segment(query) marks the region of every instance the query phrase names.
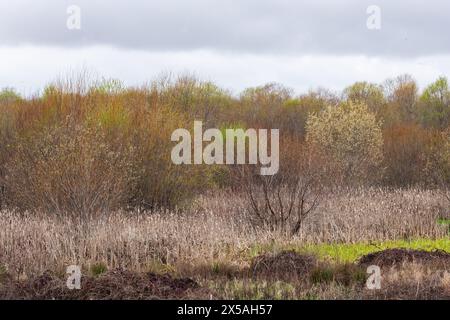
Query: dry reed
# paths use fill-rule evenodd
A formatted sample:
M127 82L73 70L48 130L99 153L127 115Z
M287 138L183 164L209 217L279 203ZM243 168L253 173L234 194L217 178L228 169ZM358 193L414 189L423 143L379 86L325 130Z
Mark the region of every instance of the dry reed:
M191 209L172 211L138 212L117 212L105 214L80 223L66 218L36 213L22 213L5 210L0 211L0 263L12 274L25 276L49 269L64 272L66 265L77 264L87 268L101 261L109 268L121 267L137 271L146 271L154 264L169 266L186 264L191 265L210 265L216 261L226 261L230 263L249 263L245 251L253 247L273 244L301 246L307 243L374 241L424 237L431 238L446 237L446 227L438 224L436 220L443 211L443 202L438 193L430 191L410 190L399 190L393 191L366 189L330 194L320 205L316 214L306 220L298 236L292 236L271 232L264 228L256 228L249 222L245 201L239 195L225 192L199 197Z

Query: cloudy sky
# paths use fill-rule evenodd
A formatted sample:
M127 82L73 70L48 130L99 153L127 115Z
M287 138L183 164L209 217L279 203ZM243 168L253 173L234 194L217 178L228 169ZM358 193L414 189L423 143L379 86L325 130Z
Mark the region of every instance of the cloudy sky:
M14 87L24 94L32 94L57 77L71 70L87 69L100 76L118 78L128 85L142 84L165 72L180 73L193 73L206 80L211 80L235 92L247 87L272 82L280 82L300 92L320 86L338 90L358 80L381 82L386 78L405 73L413 75L422 87L441 75L450 76L450 18L450 2L443 0L304 0L130 0L124 1L102 0L0 0L0 87ZM380 29L373 29L377 21L376 12L367 9L375 4L380 10ZM75 28L78 15L67 9L76 5L80 10L80 29Z

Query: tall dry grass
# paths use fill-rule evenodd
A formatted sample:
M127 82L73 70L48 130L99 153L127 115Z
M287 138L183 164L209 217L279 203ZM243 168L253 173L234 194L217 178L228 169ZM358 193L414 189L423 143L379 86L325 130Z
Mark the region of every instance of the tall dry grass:
M239 194L220 193L199 197L191 209L172 211L168 210L124 212L120 211L101 215L82 222L45 214L15 212L6 210L0 211L0 263L15 275L27 275L49 269L63 272L68 265L78 264L87 267L100 261L110 268L122 267L138 271L147 270L156 264L169 268L175 266L179 269L186 265L194 266L211 265L220 261L235 264L248 263L248 251L255 247L269 246L273 244L302 246L307 243L344 242L414 238L420 237L439 238L446 236L447 228L436 223L436 219L444 212L442 198L437 192L416 190L390 191L373 189L369 190L351 190L330 195L319 207L316 214L306 219L299 234L294 237L255 227L250 221L245 203Z

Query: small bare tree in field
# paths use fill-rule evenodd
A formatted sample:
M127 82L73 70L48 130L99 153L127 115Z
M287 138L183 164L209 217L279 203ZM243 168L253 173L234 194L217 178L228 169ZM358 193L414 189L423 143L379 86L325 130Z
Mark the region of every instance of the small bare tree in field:
M310 148L305 147L290 140L287 144L285 141L285 150L291 150L291 152L287 152L287 156L281 159L280 171L276 174L272 176L265 176L259 175L259 169L249 166L241 167L239 173L242 183L248 204L248 210L252 219L255 224L268 227L272 230L290 234L292 236L297 235L301 229L303 223L308 216L312 214L319 204L321 193L320 183L323 171L313 154Z

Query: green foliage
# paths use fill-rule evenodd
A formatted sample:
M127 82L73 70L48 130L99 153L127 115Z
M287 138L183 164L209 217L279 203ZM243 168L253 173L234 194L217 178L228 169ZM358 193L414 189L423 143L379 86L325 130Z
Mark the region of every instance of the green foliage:
M325 109L329 105L336 105L338 100L331 92L323 89L317 89L319 90L309 92L297 98L285 100L279 114L275 117L276 127L290 135L297 136L303 138L306 134L306 124L308 116L313 113L317 113Z
M14 102L22 100L22 99L19 93L17 93L15 89L11 88L3 88L0 92L0 104L5 104Z
M437 224L438 223L442 225L448 225L450 228L450 219L441 218L437 220Z
M123 131L130 127L131 123L129 122L131 121L129 111L121 104L113 104L105 108L101 108L97 111L92 120L96 121L100 126L106 130L111 131L118 130Z
M248 123L253 123L256 127L271 128L280 128L277 118L283 107L291 98L292 91L289 89L277 83L270 83L263 86L249 88L243 91L240 96L240 103L244 112L243 118Z
M447 78L441 77L426 88L420 98L422 115L422 120L425 125L440 128L444 128L449 125L450 117L450 92Z
M228 112L231 101L231 97L229 93L211 82L200 81L196 78L192 76L182 76L173 81L170 77L160 80L160 82L154 85L153 88L157 94L161 104L170 106L184 113L190 121L197 120L201 120L206 127L217 126L218 120L227 117L220 114Z
M106 265L107 264L99 262L101 263L96 263L92 265L91 264L90 271L93 276L98 276L104 273L108 270Z
M121 80L115 79L106 79L104 78L95 86L90 90L103 94L107 94L111 95L115 94L119 94L124 91L124 85Z
M162 99L154 99L154 95L164 96L166 92L150 92L146 90L122 90L116 81L107 81L85 88L82 80L78 82L59 83L48 86L40 98L32 100L23 100L20 105L0 105L0 202L25 210L43 209L59 214L67 211L88 214L94 212L136 207L153 208L162 206L171 207L187 204L192 196L208 186L206 168L202 166L175 166L170 159L171 148L170 137L174 129L193 126L187 115L171 105L161 104Z
M369 110L375 114L378 114L385 103L385 98L383 92L382 87L376 84L365 82L357 82L351 86L344 89L344 95L348 101L358 104L365 104L369 109Z
M446 78L441 78L427 88L418 100L416 82L410 76L402 76L384 84L384 96L381 86L365 82L358 82L344 90L343 100L330 91L319 89L295 97L289 88L273 83L244 90L238 98L210 81L201 81L192 76L160 78L147 87L127 88L119 80L107 79L92 81L85 73L49 84L40 96L25 99L12 89L3 89L0 93L0 203L24 209L30 209L37 204L33 197L45 197L38 206L58 208L65 197L89 202L87 192L67 181L78 175L87 179L88 190L96 179L114 179L125 194L110 203L112 208L175 206L188 204L193 196L213 186L235 187L230 166L174 166L170 159L171 148L170 135L176 128L192 128L193 120L202 120L205 128L237 129L254 128L279 128L282 141L296 140L298 144L283 144L281 150L282 167L292 167L298 157L299 147L306 139L318 147L307 150L323 149L322 165L333 168L335 175L370 183L370 173L379 177L385 171L387 177L382 182L388 185L403 186L418 184L428 186L431 180L444 186L450 179L450 170L448 146L449 106L449 90ZM97 188L115 194L97 182ZM410 162L410 170L405 170L404 161ZM49 196L48 192L57 192L57 196ZM380 118L387 123L381 128ZM295 151L296 156L288 156Z

